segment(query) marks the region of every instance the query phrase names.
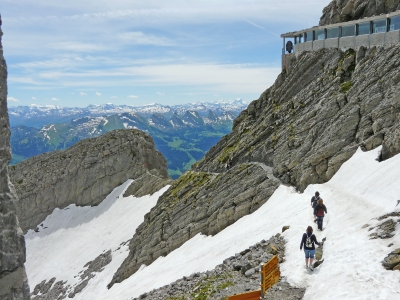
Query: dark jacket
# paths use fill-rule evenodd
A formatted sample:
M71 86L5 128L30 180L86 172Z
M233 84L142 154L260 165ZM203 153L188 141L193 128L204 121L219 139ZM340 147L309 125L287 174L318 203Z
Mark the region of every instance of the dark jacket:
M315 250L315 246L314 243L318 245L322 245L318 242L317 241L316 236L312 233L304 233L302 238L300 246L300 250L304 247L305 250ZM311 248L306 246L306 241L307 237L310 237L312 244Z
M317 204L314 210L314 215L318 216L318 212L321 208L323 212L327 213L327 209L325 205L323 204ZM323 213L322 218L324 215Z
M317 202L320 198L320 196L316 197L314 195L311 199L311 205L315 210L315 206L317 205Z

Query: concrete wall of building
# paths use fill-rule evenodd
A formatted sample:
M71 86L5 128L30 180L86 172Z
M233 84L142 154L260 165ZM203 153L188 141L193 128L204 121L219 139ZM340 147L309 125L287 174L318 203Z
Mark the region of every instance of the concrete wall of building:
M369 46L384 46L385 44L385 39L386 33L377 33L375 34L371 34L370 37L370 42Z
M398 44L400 41L400 31L398 30L390 32L388 32L386 34L385 40L385 44L388 45Z
M325 48L325 40L317 40L313 41L313 50L317 50Z
M339 39L339 48L346 49L351 48L355 48L355 37L353 36L349 37L343 37Z
M313 42L306 42L302 44L305 46L304 47L304 51L313 51Z
M379 46L392 45L400 43L400 30L393 31L384 33L377 33L366 35L354 36L348 37L334 38L323 40L316 40L312 42L308 42L297 44L295 46L295 51L296 56L305 51L315 51L324 48L338 48L345 49L352 48L357 49L362 46L368 48L374 46Z
M339 46L339 38L332 38L325 40L325 48L338 48Z

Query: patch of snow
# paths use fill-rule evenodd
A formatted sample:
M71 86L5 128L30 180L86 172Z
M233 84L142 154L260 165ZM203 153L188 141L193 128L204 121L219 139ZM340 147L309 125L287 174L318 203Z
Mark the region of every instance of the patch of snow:
M400 246L400 225L396 229L394 238L369 240L369 230L361 227L367 223L376 223L375 218L393 211L400 211L396 204L400 194L398 179L400 175L400 154L380 163L376 161L380 148L368 152L357 151L351 159L346 162L329 182L321 185L310 185L301 195L294 188L280 186L265 204L255 212L242 218L214 236L197 235L165 257L161 257L148 266L144 266L132 276L108 290L106 286L110 281L119 264L127 254L125 247L113 253L113 262L94 278L82 292L76 295L74 299L128 299L170 283L184 276L212 269L226 258L248 247L281 231L283 226L289 225L290 229L282 233L288 242L286 246L286 262L280 265L282 274L290 284L307 288L304 299L400 299L400 272L386 271L380 263L387 254ZM27 237L27 271L31 287L45 279L55 277L73 282L72 274L77 274L84 264L110 248L114 251L119 243L132 237L134 230L143 219L144 213L154 206L161 191L153 198L121 198L121 187L107 198L112 204L102 208L93 216L88 212L97 208L76 208L72 217L67 210L64 215L55 215L45 221L47 226L54 227L46 236L46 229L38 233L28 232ZM318 241L326 237L324 248L324 262L311 275L304 270L304 253L299 247L301 238L308 224L314 227ZM313 219L310 199L317 189L320 193L329 212L324 220L324 232L317 231ZM68 222L77 222L71 227ZM389 248L390 243L395 244Z

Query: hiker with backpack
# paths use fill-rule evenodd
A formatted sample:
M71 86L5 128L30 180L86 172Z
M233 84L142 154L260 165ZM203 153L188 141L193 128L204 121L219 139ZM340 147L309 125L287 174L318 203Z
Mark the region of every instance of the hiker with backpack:
M316 237L313 233L313 228L309 225L306 230L306 233L303 234L300 246L300 251L304 246L306 269L310 269L311 271L315 270L313 268L313 264L315 252L315 244L319 245L319 246L323 244L317 241Z
M323 229L323 219L325 215L326 212L327 214L327 209L325 205L323 203L323 199L319 199L316 206L314 211L314 215L316 215L317 219L318 229L322 231Z
M311 198L311 204L313 211L313 212L315 212L315 208L317 204L317 201L320 199L320 195L318 191L316 191L315 194L316 195ZM317 222L317 217L314 213L314 222Z

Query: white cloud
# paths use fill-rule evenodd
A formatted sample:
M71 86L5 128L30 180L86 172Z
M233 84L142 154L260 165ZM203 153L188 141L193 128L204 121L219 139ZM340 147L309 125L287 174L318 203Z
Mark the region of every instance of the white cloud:
M100 51L111 50L111 46L106 46L98 44L81 43L79 42L70 41L66 42L52 43L48 44L48 47L52 49L68 51L79 52L87 52L91 53L96 51Z
M164 37L159 37L152 35L147 35L142 32L138 31L140 32L128 32L119 34L118 37L126 43L145 45L167 46L173 46L174 44L173 42L168 39Z
M264 19L270 19L274 20L281 19L289 20L292 15L308 17L310 11L317 10L319 14L327 4L318 0L299 0L276 1L254 0L250 1L238 0L200 1L196 0L174 1L135 1L134 10L127 0L116 0L111 2L104 0L97 0L95 8L91 1L86 1L71 0L64 3L60 2L52 2L36 1L35 6L28 0L19 0L21 6L26 7L22 12L15 9L11 22L29 22L33 19L37 22L58 22L70 27L73 23L92 22L100 22L121 20L122 21L129 20L130 25L137 24L181 23L183 21L187 23L197 23L218 21L223 20L227 21L241 18ZM76 14L66 16L65 11L72 11ZM9 7L15 2L5 0L5 2L10 2Z
M12 102L19 102L19 100L13 97L7 97L7 101Z
M37 100L37 98L36 97L32 97L32 100Z
M51 98L51 101L60 101L60 99L53 97L55 98Z
M80 96L86 96L87 94L83 92L80 92Z
M219 97L221 95L217 94L214 94L214 97Z
M38 74L40 80L36 80L30 79L28 83L37 85L38 87L46 87L52 79L57 79L57 84L63 87L73 87L78 89L83 88L112 87L137 86L142 88L148 86L173 86L180 87L184 86L201 87L202 91L218 94L225 92L232 93L260 93L273 84L277 76L281 71L281 67L268 67L264 65L256 64L227 64L205 63L190 63L164 64L159 64L119 67L95 70L87 70L83 69L75 72L67 71L44 71ZM21 78L11 77L13 81L20 82ZM165 92L155 92L160 96L166 96ZM102 93L96 92L97 97Z
M112 96L109 98L113 99L117 99L119 97L115 96Z
M134 95L130 95L128 96L126 97L128 98L133 99L140 98L138 96Z

